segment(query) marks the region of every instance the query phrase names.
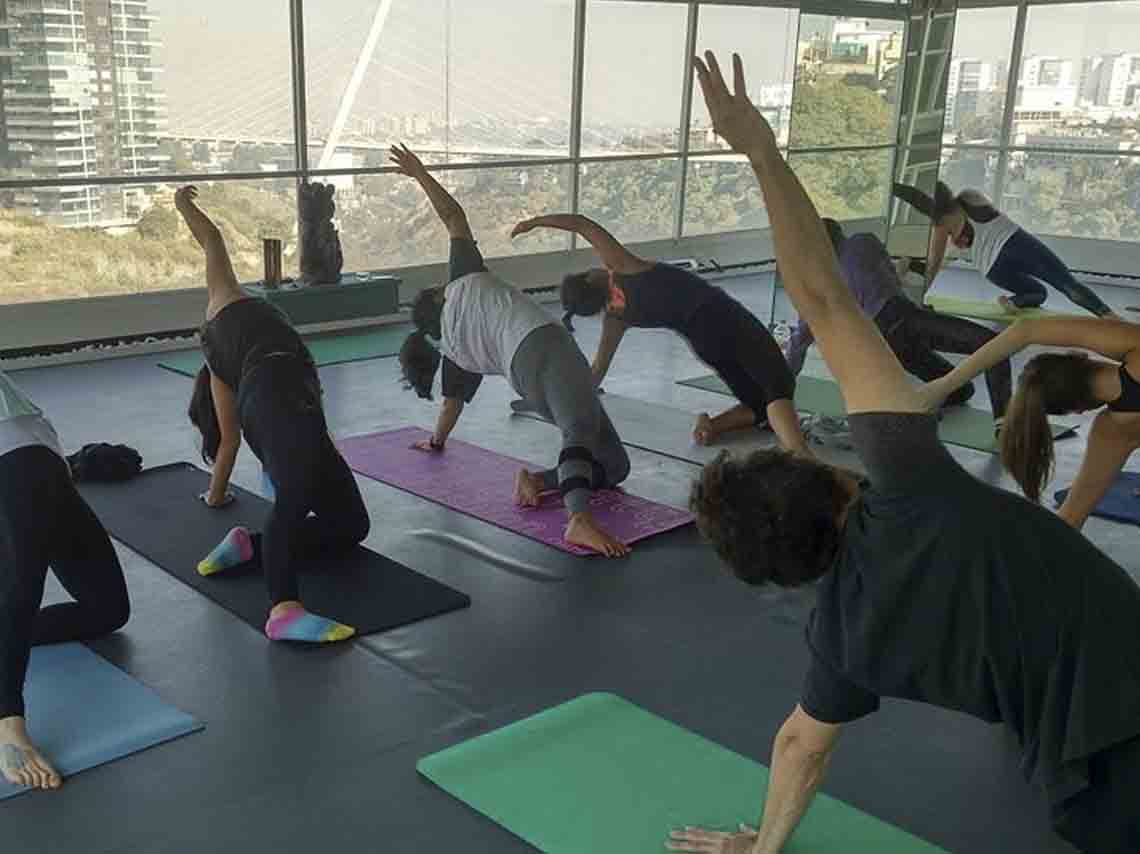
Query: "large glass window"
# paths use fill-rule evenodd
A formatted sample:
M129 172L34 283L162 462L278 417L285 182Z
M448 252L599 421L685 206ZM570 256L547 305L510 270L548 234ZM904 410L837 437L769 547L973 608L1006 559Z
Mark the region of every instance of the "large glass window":
M792 148L890 144L895 142L894 119L902 68L904 24L900 21L815 15L800 16L796 71L796 87L791 119L790 144Z
M688 160L683 230L684 235L697 235L768 227L769 221L760 186L748 160L736 155L696 157Z
M886 211L887 195L890 185L891 149L864 151L800 153L792 152L789 156L789 162L822 216L839 220L883 217Z
M204 286L204 255L173 207L174 184L152 184L141 187L119 185L42 187L0 192L0 253L5 274L0 280L0 303L23 302L95 296L106 296ZM262 237L274 237L284 240L284 275L296 275L296 196L293 181L286 179L250 181L226 181L200 185L200 204L217 222L225 238L239 279L254 282L262 277ZM110 208L129 212L121 226L70 228L28 211L48 209L85 218L90 211Z
M624 243L669 238L673 235L676 203L680 177L680 158L587 163L580 166L580 212L600 223Z
M686 5L678 3L623 2L616 0L589 0L586 22L584 84L581 145L583 155L678 151L683 76L685 69Z
M452 161L568 156L574 18L572 0L393 0L346 0L333 4L308 3L305 7L307 107L312 167L330 169L370 166L373 154L400 140L425 153L445 155Z
M1012 6L986 9L958 9L952 57L948 74L944 138L948 143L967 144L993 144L999 142L1008 85L1009 61L1017 12Z
M790 126L796 43L799 15L795 9L710 5L702 4L699 10L697 46L699 51L712 50L723 61L735 52L740 54L746 69L751 98L767 117L781 145L787 145ZM689 149L695 152L728 148L726 144L712 133L708 112L698 88L693 97Z

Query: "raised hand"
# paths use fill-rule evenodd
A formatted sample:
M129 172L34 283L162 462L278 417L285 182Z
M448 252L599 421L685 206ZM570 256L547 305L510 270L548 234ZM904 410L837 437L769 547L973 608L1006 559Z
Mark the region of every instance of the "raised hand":
M198 195L198 188L194 185L187 185L178 189L174 195L174 202L176 207L180 208L194 202Z
M427 173L426 169L420 158L404 145L398 146L394 145L390 147L390 161L398 167L399 174L418 179Z
M757 831L742 824L739 832L730 832L709 831L694 827L688 827L679 831L673 831L665 846L667 850L683 852L701 852L701 854L751 854L756 841Z
M704 61L694 56L694 65L712 122L714 131L726 141L735 151L745 154L751 154L757 149L774 143L774 135L768 122L748 98L742 62L738 54L733 53L734 91L730 93L713 51L706 51Z
M528 219L519 222L515 225L510 235L511 239L527 233L538 227L537 222L533 219Z
M428 438L416 442L411 445L409 449L431 453L438 453L443 451L444 447L443 443L436 444L432 438Z

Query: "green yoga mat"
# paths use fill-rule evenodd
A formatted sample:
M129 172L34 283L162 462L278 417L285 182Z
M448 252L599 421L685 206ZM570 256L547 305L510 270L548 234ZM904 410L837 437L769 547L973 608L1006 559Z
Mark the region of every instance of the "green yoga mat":
M966 406L957 406L945 409L939 424L939 436L943 442L989 452L997 451L992 416L986 412ZM846 413L845 405L837 383L831 380L800 376L796 382L795 405L797 410L817 414L843 417ZM682 385L731 396L731 392L721 379L714 374L677 381ZM1075 433L1075 425L1058 422L1050 422L1054 438L1061 438Z
M392 356L398 353L404 340L413 327L409 323L385 326L360 332L306 336L305 340L318 366L324 366ZM203 358L199 349L171 354L158 363L160 367L190 377L195 376L203 365Z
M932 294L927 296L925 304L929 308L941 313L1008 324L1021 319L1047 317L1072 317L1081 315L1038 308L1027 308L1011 312L1007 311L995 301L969 300L946 297Z
M547 854L595 854L601 852L660 854L669 831L690 825L733 831L743 822L753 824L760 810L768 769L611 694L593 693L423 759L416 765L420 773L457 798ZM785 851L818 854L931 854L941 849L826 795L819 795Z

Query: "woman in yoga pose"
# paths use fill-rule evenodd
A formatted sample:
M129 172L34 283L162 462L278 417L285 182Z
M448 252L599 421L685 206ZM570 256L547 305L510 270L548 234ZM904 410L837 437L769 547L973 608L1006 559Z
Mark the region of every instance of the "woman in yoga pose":
M1053 470L1053 440L1047 416L1102 409L1094 419L1081 469L1059 511L1060 517L1079 530L1117 477L1132 452L1140 446L1140 326L1116 319L1070 318L1022 319L973 354L932 386L951 389L1029 346L1072 347L1091 351L1113 361L1094 360L1081 352L1039 354L1030 360L1021 374L1001 434L1002 461L1029 498L1037 502Z
M1023 749L1022 767L1028 779L1045 788L1054 829L1083 851L1110 854L1140 851L1140 589L1124 570L1056 516L1023 498L981 482L965 471L937 440L935 408L947 386L916 387L842 281L822 223L801 184L785 162L769 124L748 99L742 65L736 56L733 94L711 53L696 65L715 131L748 158L762 186L786 292L811 327L844 396L855 444L870 477L867 485L817 462L778 451L760 451L744 459L720 459L705 468L691 498L701 528L740 579L752 584L816 585L817 603L806 632L812 660L799 702L775 738L769 783L760 828L727 833L691 828L673 832L667 845L677 852L780 852L808 808L832 757L843 724L877 711L882 697L902 698L952 709L1007 726Z
M203 437L203 458L213 466L209 489L201 498L212 508L229 504L228 483L243 436L274 485L274 504L261 535L238 526L197 566L204 577L253 561L262 566L271 604L264 632L272 640L319 643L343 640L355 634L353 628L307 611L299 600L297 558L329 555L350 549L368 536L369 517L353 475L330 438L322 406L319 380L309 351L286 317L268 302L245 296L238 284L221 232L196 204L196 188L184 186L175 196L175 205L206 255L208 303L201 335L206 364L197 376L188 415Z
M516 224L511 236L522 235L536 228L553 228L577 233L592 246L606 268L566 276L561 286L561 297L568 329L573 315L590 316L604 311L602 335L592 368L595 383L600 384L625 333L630 327L670 329L685 337L698 357L716 371L740 402L714 418L701 412L692 433L695 441L705 446L725 432L767 424L773 429L784 448L802 453L810 453L793 404L795 382L777 344L762 322L728 294L694 274L671 265L649 261L633 254L598 223L578 214L554 214L529 219Z
M599 526L589 509L592 490L615 487L628 477L630 460L596 393L587 362L571 336L535 300L487 270L462 207L427 171L420 159L405 147L392 147L391 157L401 173L417 180L450 235L449 284L419 292L412 310L417 329L401 348L400 361L407 384L423 399L431 399L432 383L442 361L443 403L433 436L419 445L421 450L439 452L486 373L504 375L529 406L551 420L562 431L562 448L556 467L539 473L523 469L516 474L514 501L521 506L537 506L541 492L560 490L570 518L564 535L567 541L611 557L627 555L629 548Z
M11 784L47 789L59 788L62 777L31 741L26 730L23 690L32 645L92 640L120 629L129 619L130 607L123 571L107 533L75 487L54 429L36 406L4 374L0 372L0 775ZM75 601L40 608L49 567Z
M862 310L871 318L907 372L927 381L934 380L951 372L954 366L937 351L970 355L997 334L969 320L919 308L903 292L899 274L882 242L874 234L864 233L847 236L838 222L825 218L824 223L837 255L842 276ZM1007 359L990 367L985 373L995 424L1000 425L1012 393L1012 373ZM787 360L794 375L799 376L807 351L814 339L809 323L800 318L789 342ZM946 397L945 406L964 405L974 395L973 385L967 382Z
M979 271L995 285L1015 295L999 297L999 303L1009 311L1042 305L1047 296L1044 284L1052 285L1072 301L1097 316L1112 315L1112 310L1086 286L1078 282L1061 259L1039 240L995 208L987 198L976 190L968 189L955 196L947 185L938 181L934 200L916 188L902 184L894 184L894 194L931 218L933 227L926 266L927 282L933 282L942 265L948 241L961 249L971 249Z

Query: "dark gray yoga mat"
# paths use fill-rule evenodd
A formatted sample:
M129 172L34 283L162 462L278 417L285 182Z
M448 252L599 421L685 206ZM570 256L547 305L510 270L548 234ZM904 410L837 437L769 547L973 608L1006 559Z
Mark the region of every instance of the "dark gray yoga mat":
M173 575L261 631L268 612L268 599L261 571L251 565L203 579L197 572L197 564L234 525L261 529L272 504L240 487L231 487L237 498L228 508L209 509L197 498L208 486L209 474L189 463L184 462L148 469L128 482L82 484L81 491L111 535ZM306 560L300 572L301 595L308 609L355 627L359 634L381 632L469 606L470 597L359 545L351 553L334 558Z

